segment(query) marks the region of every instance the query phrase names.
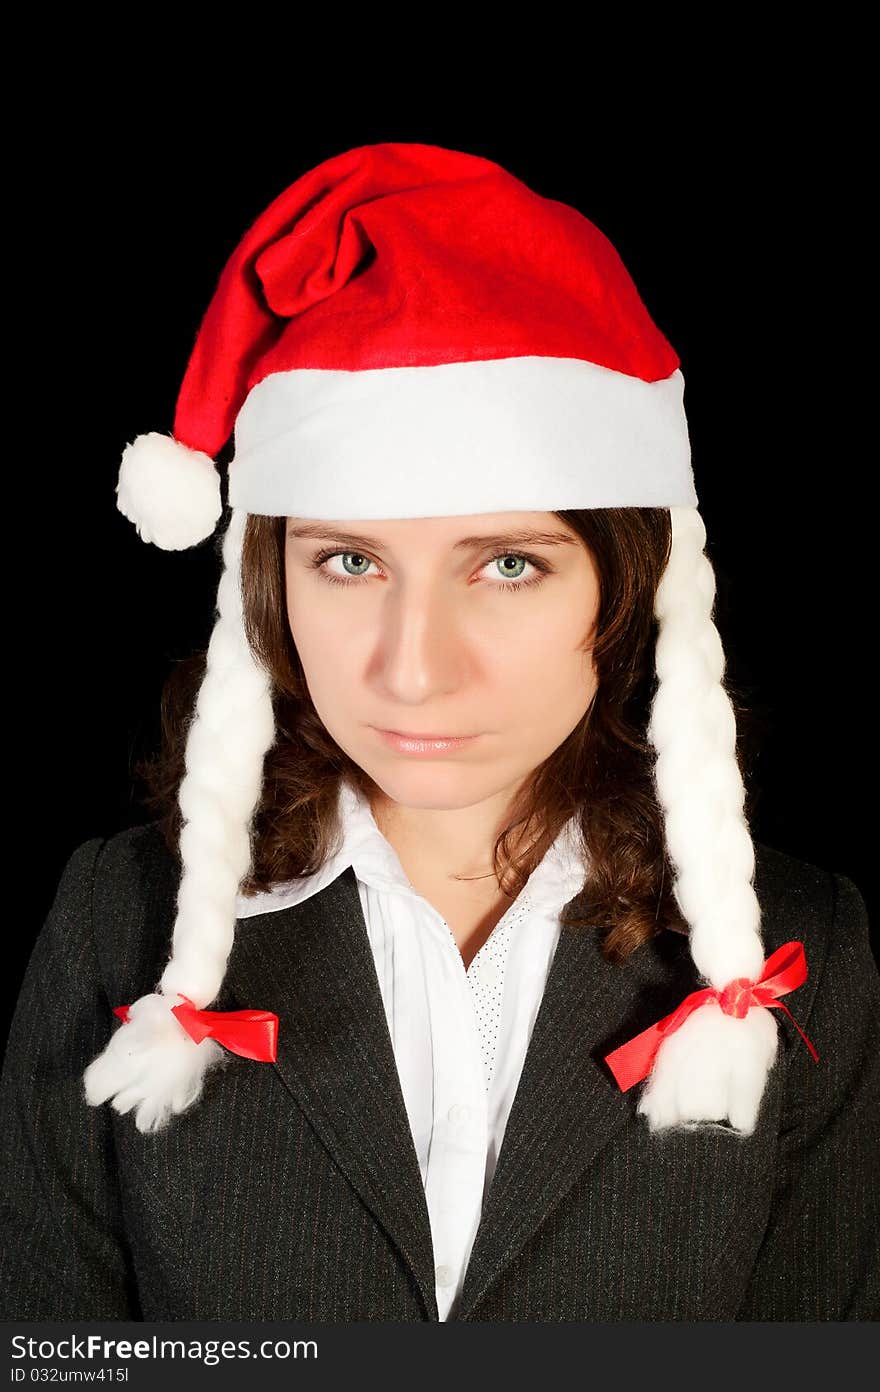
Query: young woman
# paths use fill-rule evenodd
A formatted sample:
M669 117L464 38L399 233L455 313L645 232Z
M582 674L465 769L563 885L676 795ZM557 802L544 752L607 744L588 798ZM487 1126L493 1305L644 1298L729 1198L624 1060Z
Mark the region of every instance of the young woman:
M737 725L713 614L714 580L693 482L679 363L609 241L574 208L538 196L490 160L432 146L387 143L347 151L298 179L253 223L222 273L187 365L172 436L142 435L123 452L117 503L144 539L174 550L210 537L223 511L216 461L234 429L215 631L152 776L162 815L142 828L86 842L73 852L28 968L11 1032L1 1094L5 1213L2 1308L5 1318L573 1321L865 1319L878 1312L877 1234L880 992L861 895L851 880L751 841Z

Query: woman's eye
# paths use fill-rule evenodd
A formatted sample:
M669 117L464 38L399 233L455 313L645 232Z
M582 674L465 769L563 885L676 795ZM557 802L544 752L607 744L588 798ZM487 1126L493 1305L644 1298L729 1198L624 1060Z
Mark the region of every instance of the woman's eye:
M525 557L513 554L495 558L488 564L499 567L498 573L505 579L519 580L529 563Z
M540 584L551 569L546 562L517 553L505 553L493 558L487 565L493 569L493 575L501 577L501 584L495 578L489 579L490 586L512 592ZM529 574L529 568L535 573Z
M357 579L367 573L367 567L373 564L370 559L357 552L343 552L336 554L342 559L345 574Z
M374 563L361 553L349 551L340 552L320 551L310 562L311 568L317 570L321 577L330 583L341 584L357 583L357 580L368 573L368 567ZM329 571L329 562L337 560L343 563L343 573Z
M490 560L482 567L482 571L491 571L487 581L487 586L513 592L540 583L551 568L537 557L531 557L517 553L501 553ZM369 568L375 564L370 558L356 551L325 552L318 553L310 564L330 583L345 585L356 584L361 580L369 577ZM333 561L339 561L341 569L331 570L328 564ZM529 566L536 574L528 575Z

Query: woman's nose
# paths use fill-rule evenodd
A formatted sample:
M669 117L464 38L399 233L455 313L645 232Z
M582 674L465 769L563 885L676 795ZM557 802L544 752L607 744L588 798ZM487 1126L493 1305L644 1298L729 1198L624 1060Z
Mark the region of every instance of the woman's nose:
M458 681L465 655L459 614L453 599L433 586L416 584L400 589L389 598L384 610L379 638L379 651L386 681L405 695L407 691L419 696L436 686L445 687Z

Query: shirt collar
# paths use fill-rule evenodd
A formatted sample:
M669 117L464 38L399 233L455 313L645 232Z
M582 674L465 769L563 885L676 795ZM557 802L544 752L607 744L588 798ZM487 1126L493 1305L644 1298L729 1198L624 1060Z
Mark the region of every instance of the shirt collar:
M348 867L352 866L358 879L378 890L396 891L414 898L420 897L408 879L396 851L378 827L367 798L349 779L343 777L340 782L337 810L337 835L335 847L319 870L309 876L276 885L253 896L238 895L236 915L239 919L280 910L302 902L328 886ZM564 825L551 846L528 880L529 899L532 908L557 912L583 887L587 873L588 859L583 848L578 817L572 816Z

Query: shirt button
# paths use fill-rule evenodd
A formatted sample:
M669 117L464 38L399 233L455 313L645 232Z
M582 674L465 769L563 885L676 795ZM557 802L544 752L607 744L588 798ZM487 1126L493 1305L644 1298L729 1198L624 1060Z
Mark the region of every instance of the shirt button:
M451 1123L456 1124L464 1123L469 1120L471 1113L470 1107L464 1104L455 1104L448 1110L448 1119Z
M442 1264L435 1267L435 1279L438 1286L445 1287L452 1285L454 1280L452 1268L448 1265Z
M500 976L500 970L497 964L491 961L487 961L475 964L475 972L478 983L487 986L493 986L497 984Z

